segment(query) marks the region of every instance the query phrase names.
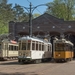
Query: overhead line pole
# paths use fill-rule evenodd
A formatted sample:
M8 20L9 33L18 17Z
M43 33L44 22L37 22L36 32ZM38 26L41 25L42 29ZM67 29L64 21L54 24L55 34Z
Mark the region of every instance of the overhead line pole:
M32 37L32 14L35 9L40 6L49 6L45 4L36 5L38 6L32 7L31 1L29 7L29 8L22 6L23 7L29 12L29 36Z

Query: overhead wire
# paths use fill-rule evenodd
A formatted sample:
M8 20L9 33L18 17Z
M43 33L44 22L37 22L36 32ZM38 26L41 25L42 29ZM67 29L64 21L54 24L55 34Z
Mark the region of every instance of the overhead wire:
M45 15L42 16L46 17L44 18L48 20L48 22L52 23L52 27L53 25L63 31L63 28L62 30L61 25L59 26L54 23L55 22L50 21L49 17L48 19ZM40 10L39 11L37 7L36 10L41 14L42 14ZM27 1L30 3L30 1L28 0ZM32 5L34 6L33 3ZM64 28L64 30L65 30L65 29Z
M30 1L28 0L27 1L30 3Z

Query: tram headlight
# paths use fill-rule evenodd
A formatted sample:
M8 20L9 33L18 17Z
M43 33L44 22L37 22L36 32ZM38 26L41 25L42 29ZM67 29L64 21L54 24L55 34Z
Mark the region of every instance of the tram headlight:
M22 53L19 53L19 56L22 56Z
M60 56L60 54L57 55Z
M27 57L30 57L30 53L28 51L26 54Z

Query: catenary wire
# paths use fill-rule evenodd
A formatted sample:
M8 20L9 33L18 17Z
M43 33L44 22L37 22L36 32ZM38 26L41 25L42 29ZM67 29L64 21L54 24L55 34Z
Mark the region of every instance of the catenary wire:
M54 23L48 19L45 15L42 15L46 18L45 19L49 20L47 21L53 24L52 27L54 25L55 26L61 30L63 31L63 28L62 30L61 25L59 26ZM39 9L37 7L36 10L41 14L42 14L41 11L37 10ZM30 1L28 0L27 1L30 3ZM34 6L33 3L32 5Z

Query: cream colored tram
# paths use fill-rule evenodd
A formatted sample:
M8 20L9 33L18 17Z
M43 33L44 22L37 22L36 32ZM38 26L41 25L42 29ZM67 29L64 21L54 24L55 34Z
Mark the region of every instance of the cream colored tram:
M24 62L22 63L27 62L41 63L39 62L47 60L51 59L52 55L52 44L47 41L38 39L37 38L27 37L23 37L19 39L19 49L18 62Z
M65 39L56 39L58 40L54 40L53 44L54 56L53 57L56 62L61 61L65 61L72 60L73 56L74 57L73 44L72 42L68 41Z
M10 41L7 39L3 39L5 40L1 40L0 43L0 60L12 58L17 58L18 56L18 43L14 41Z

